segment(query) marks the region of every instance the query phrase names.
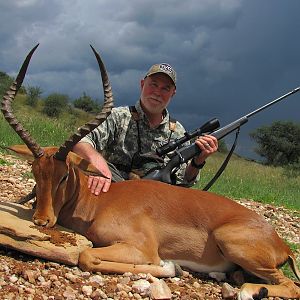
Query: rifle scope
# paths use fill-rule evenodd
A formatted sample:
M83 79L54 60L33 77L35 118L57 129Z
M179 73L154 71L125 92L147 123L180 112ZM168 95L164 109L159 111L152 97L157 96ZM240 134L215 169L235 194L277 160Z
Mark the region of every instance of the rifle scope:
M213 118L200 127L192 132L185 132L183 137L179 138L164 145L156 149L156 151L157 155L161 157L162 156L174 150L180 146L181 145L195 137L205 134L209 134L221 126L220 125L218 118Z

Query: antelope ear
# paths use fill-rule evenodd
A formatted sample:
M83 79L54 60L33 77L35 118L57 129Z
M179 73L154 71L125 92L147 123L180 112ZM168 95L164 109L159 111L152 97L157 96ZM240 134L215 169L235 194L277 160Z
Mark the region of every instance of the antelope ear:
M68 157L68 158L73 165L79 169L84 173L87 175L96 176L100 176L106 178L107 178L106 176L93 165L89 162L73 152L69 152Z
M33 162L34 158L33 154L32 153L26 145L15 145L7 147L4 148L13 152L22 158L23 158L29 161L29 162Z

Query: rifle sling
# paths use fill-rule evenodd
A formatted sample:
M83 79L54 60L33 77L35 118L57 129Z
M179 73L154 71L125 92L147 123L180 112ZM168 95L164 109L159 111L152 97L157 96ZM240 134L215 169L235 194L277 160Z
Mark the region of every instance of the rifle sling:
M240 128L239 126L236 132L235 140L227 156L219 169L212 179L209 182L203 189L203 191L207 191L215 182L223 172L225 169L235 149L237 142L238 136L240 132Z

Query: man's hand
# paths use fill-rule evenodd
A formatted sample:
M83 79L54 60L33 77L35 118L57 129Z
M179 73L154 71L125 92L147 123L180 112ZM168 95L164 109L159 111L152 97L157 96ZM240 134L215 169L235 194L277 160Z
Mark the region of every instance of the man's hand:
M74 146L73 151L88 161L96 167L103 175L107 177L107 178L99 176L89 176L88 183L88 187L94 195L98 195L102 192L108 192L109 188L110 188L112 175L110 170L105 159L103 158L101 154L96 151L90 144L86 143L79 143Z
M218 141L214 136L208 135L203 135L205 136L200 136L195 142L196 145L200 148L201 152L198 156L194 158L195 163L198 165L202 164L206 159L209 156L217 151L218 147Z
M200 136L195 142L196 145L200 148L201 152L198 156L193 158L195 164L201 166L205 161L208 156L216 152L218 148L218 141L215 137L208 135L204 135L206 136ZM199 168L195 168L191 163L187 166L185 173L185 179L189 182L195 179L199 172Z
M88 181L88 187L94 195L99 195L101 191L104 192L108 192L109 188L110 188L112 175L110 170L105 160L103 158L103 163L102 161L99 165L99 161L96 166L99 171L101 171L103 175L107 177L107 178L99 176L89 176Z

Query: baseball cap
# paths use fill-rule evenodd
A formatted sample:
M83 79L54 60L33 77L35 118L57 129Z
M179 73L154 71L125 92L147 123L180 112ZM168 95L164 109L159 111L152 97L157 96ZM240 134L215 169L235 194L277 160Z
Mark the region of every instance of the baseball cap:
M169 76L173 82L176 87L176 73L175 71L169 64L165 63L161 63L159 64L155 64L152 66L150 68L147 73L146 72L145 78L148 76L158 73L163 73Z

